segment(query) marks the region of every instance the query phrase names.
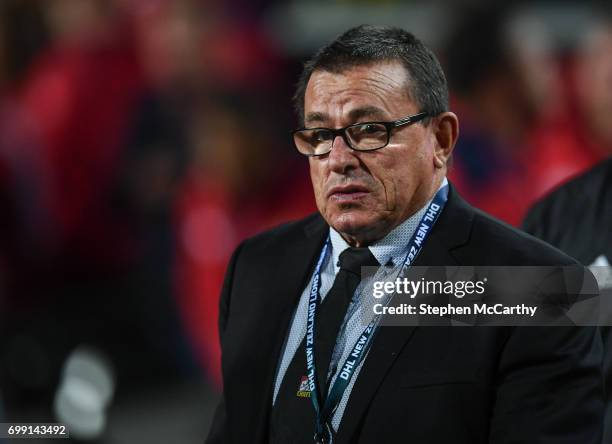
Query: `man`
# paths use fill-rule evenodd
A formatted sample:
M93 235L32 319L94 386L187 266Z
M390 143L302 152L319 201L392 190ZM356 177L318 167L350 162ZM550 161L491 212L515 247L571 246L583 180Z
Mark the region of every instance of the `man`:
M602 276L610 275L612 259L612 158L608 158L586 172L564 184L534 205L527 215L523 224L524 230L560 249L586 265L595 267L594 271ZM601 330L605 353L603 370L604 374L607 399L603 442L612 442L612 409L610 405L612 382L612 331L610 327L611 313L601 313L607 317L601 319L604 326ZM612 298L612 289L607 283L601 289L601 298Z
M575 258L585 265L608 266L612 261L612 158L609 158L559 187L534 205L528 213L523 223L523 230L551 244Z
M600 368L601 345L594 329L564 328L525 328L383 327L369 330L355 320L355 307L363 303L356 289L360 266L381 264L444 265L571 265L574 261L541 242L497 222L465 203L445 178L449 159L458 135L458 118L449 111L446 80L435 56L411 34L396 28L361 26L348 31L319 51L305 66L295 97L303 127L293 133L296 148L308 157L314 191L319 213L242 242L232 257L221 296L219 321L224 390L207 443L401 443L599 443L602 405ZM415 243L417 225L430 216L435 225L418 247ZM347 367L348 356L361 356Z

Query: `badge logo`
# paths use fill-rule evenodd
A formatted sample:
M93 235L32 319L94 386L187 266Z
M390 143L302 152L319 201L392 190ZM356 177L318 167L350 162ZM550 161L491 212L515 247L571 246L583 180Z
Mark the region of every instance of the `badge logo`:
M297 397L308 398L310 398L311 394L309 387L308 378L307 376L302 376L298 389L297 393Z

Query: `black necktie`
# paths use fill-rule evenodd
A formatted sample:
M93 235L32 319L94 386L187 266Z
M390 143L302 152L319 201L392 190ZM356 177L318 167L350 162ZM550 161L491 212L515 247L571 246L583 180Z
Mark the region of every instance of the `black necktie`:
M315 361L320 392L325 398L327 391L327 374L335 343L349 304L360 281L361 266L378 266L378 263L368 248L347 248L339 257L340 269L336 276L332 287L319 307L317 313L315 337ZM301 396L304 392L300 388L301 383L306 376L305 339L301 343L284 375L272 412L270 443L312 443L314 431L314 410L309 397Z
M339 263L340 269L328 294L325 299L325 303L318 311L316 323L315 350L315 362L317 370L317 375L322 396L325 398L327 391L327 378L330 362L336 341L349 304L361 280L361 267L372 266L378 266L378 262L368 248L348 248L339 255Z

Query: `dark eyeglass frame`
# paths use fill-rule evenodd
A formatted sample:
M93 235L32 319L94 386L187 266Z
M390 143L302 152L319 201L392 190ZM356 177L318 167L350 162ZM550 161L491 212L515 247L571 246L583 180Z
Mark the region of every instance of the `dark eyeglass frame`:
M321 127L308 128L304 127L293 130L291 133L294 145L300 154L309 157L316 157L325 155L332 151L333 142L339 135L343 139L346 145L354 151L365 152L375 151L385 147L390 143L392 129L411 124L416 123L431 115L427 112L420 112L394 121L372 121L355 123L342 128L337 129ZM386 129L387 135L387 139L385 144L377 148L365 149L356 148L352 146L347 135L347 130L353 127L367 125L374 124L383 125ZM296 134L306 130L324 130L329 131L332 136L331 143L328 150L322 153L310 154L304 153L299 149L295 139Z

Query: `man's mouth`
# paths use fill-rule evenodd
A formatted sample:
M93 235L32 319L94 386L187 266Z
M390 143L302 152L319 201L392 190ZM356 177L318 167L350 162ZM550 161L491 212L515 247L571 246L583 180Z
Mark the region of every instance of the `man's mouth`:
M350 185L336 186L331 188L328 194L328 199L333 201L340 202L349 202L358 200L366 196L371 191L366 187L361 185L351 184Z

